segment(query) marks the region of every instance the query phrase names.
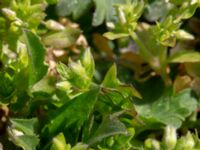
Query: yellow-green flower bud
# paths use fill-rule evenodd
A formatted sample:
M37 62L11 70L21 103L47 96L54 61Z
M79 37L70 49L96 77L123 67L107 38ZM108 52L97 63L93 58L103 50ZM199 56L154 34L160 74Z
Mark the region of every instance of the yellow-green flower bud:
M160 144L157 140L149 138L150 139L145 140L145 147L148 149L160 150Z
M56 87L59 89L65 91L70 91L71 87L71 84L67 81L63 81L58 83L57 82Z
M106 142L108 146L108 147L112 147L113 146L115 141L114 142L114 137L112 136L108 138Z
M16 20L12 23L15 25L19 27L23 25L23 21L18 18L16 18Z
M194 139L193 138L190 132L188 132L185 138L184 147L185 150L191 150L195 145Z
M13 23L11 23L9 30L11 32L15 33L19 31L19 27L17 26Z

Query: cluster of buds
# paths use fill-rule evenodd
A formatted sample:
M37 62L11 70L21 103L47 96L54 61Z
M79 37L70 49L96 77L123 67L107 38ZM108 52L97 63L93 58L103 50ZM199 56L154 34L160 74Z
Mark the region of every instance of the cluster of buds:
M18 18L15 12L15 11L12 10L8 8L3 8L1 9L3 16L4 14L5 19L7 19L10 23L9 31L13 32L17 32L21 26L24 26L24 24L22 20Z

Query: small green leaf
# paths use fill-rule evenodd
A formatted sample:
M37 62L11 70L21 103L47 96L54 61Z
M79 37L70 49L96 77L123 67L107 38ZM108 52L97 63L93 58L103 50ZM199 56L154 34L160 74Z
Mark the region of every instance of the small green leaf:
M22 150L36 150L37 145L39 144L39 140L38 137L34 136L26 135L20 135L22 136L15 137L15 141L14 143L18 146L22 148L24 149Z
M38 122L37 118L27 119L17 119L14 118L10 119L10 121L11 122L13 127L18 130L22 131L24 134L29 135L35 135L35 134L34 130L35 131L38 124Z
M11 76L7 73L3 72L0 71L0 96L1 100L11 95L14 90L14 87Z
M199 3L198 5L198 2L196 2L192 4L191 3L193 2L189 1L188 1L187 5L183 5L182 9L181 7L180 9L181 13L180 11L181 14L180 15L182 19L187 19L193 16L195 12L198 7Z
M130 96L134 96L140 99L143 97L141 95L133 86L129 85L120 85L117 89L121 92L124 97L126 98Z
M118 118L114 115L109 115L111 116L106 116L103 120L101 124L98 128L96 132L94 134L90 139L88 143L90 144L88 145L92 145L95 144L95 143L100 141L110 136L121 134L128 134L126 127L122 122L120 122Z
M108 32L106 33L105 33L102 35L110 40L115 40L116 39L126 37L130 35L127 33L116 33L112 32Z
M114 88L120 85L120 82L117 78L117 69L115 64L113 64L106 74L106 76L105 76L103 81L102 84L104 87Z
M50 121L50 122L46 124L42 131L42 133L43 137L50 138L54 135L58 133L63 130L64 127L68 127L73 124L74 124L75 122L76 126L81 126L88 118L93 109L94 105L96 102L99 91L99 88L97 87L91 90L80 95L75 98L61 107L62 108L57 109L54 116Z
M102 83L102 84L105 88L106 91L107 89L109 93L111 92L118 93L118 98L117 98L118 100L122 98L123 97L125 99L132 96L137 96L135 97L141 98L141 96L137 90L133 87L131 85L127 85L120 82L117 77L117 69L115 64L113 64L110 68L106 74ZM120 98L119 99L119 95L120 93L122 97ZM115 93L113 96L116 95Z
M89 49L86 49L84 53L81 61L86 71L87 75L91 78L93 77L95 69L95 65L93 57Z
M10 119L11 125L12 126L8 128L8 134L12 142L16 145L22 148L24 149L22 150L36 150L36 148L39 143L39 139L35 132L38 125L38 120L36 118L28 119L16 119L12 118L14 119Z
M24 34L25 40L27 46L29 58L29 70L30 68L29 77L29 85L32 85L38 81L43 78L43 77L47 72L47 66L45 65L44 64L45 50L40 41L38 37L30 31L26 30L24 30Z
M52 92L56 89L53 87L54 86L50 84L51 80L50 78L46 77L45 77L39 81L35 84L33 86L30 91L32 93L40 93L40 92L49 94L54 93Z
M171 56L170 57L168 60L169 63L191 63L200 62L200 54L199 52L191 51L182 51L178 52L174 54Z

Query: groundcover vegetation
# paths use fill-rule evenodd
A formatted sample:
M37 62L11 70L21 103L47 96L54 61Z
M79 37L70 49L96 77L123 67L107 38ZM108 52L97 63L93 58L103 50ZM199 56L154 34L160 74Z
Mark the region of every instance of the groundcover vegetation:
M9 150L21 149L26 150L200 150L199 130L200 126L199 108L200 85L200 8L200 0L195 0L0 0L0 149Z

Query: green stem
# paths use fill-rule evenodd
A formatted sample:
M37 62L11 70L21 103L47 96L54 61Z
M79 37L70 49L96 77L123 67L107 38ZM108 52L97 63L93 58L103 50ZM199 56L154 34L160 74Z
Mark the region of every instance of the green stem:
M172 83L170 78L166 71L167 66L164 61L165 61L165 51L163 54L163 52L157 56L152 55L142 42L139 38L136 33L131 31L130 29L129 32L129 33L131 37L135 42L139 48L140 50L140 55L144 60L148 62L155 71L160 74L165 83L166 86L170 86ZM160 64L153 63L155 59L155 57L158 57L159 61L158 63Z
M140 54L143 59L148 62L150 62L152 58L152 55L141 41L135 32L133 32L129 30L129 33L131 37L135 42L139 48L140 50Z

